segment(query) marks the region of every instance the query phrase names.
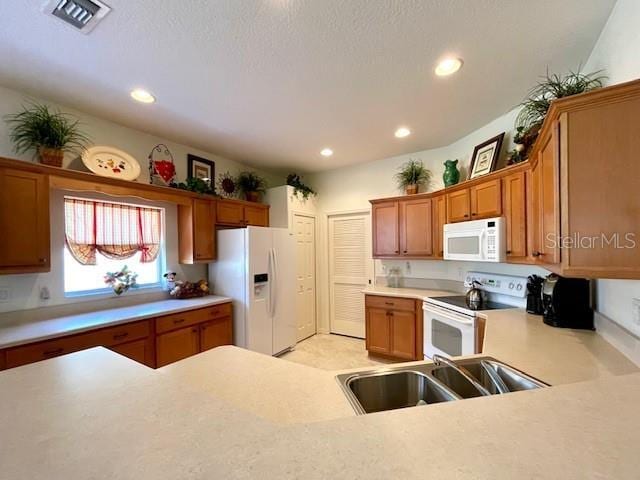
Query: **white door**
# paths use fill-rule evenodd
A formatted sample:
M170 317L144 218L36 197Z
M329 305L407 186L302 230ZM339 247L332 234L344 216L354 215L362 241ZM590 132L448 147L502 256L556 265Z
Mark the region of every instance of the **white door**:
M373 279L373 266L371 236L371 225L369 212L353 214L335 215L329 216L329 254L330 310L331 332L361 338L365 338L365 318L364 297L361 292Z
M315 251L315 217L299 214L293 214L293 229L296 245L296 307L297 329L297 342L316 334L316 284Z

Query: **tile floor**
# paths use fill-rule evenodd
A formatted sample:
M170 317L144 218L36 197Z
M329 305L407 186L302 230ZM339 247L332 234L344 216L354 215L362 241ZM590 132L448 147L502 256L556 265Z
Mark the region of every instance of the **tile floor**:
M394 362L376 357L369 357L365 347L365 340L333 334L317 334L297 344L295 350L281 356L282 359L326 370L339 370L363 367L374 367Z

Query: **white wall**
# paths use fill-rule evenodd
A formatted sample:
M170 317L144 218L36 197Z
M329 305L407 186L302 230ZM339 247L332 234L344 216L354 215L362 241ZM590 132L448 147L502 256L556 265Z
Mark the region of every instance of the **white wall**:
M74 114L80 119L84 131L91 136L92 143L117 147L129 153L140 162L142 171L139 182L148 183L147 155L157 143L166 143L174 157L178 180L185 180L187 173L187 152L215 161L217 174L228 170L233 174L250 167L221 157L104 120L62 106L58 106L62 111ZM66 299L63 290L62 252L64 237L62 202L60 193L55 191L52 195L51 210L52 225L51 230L51 272L42 274L6 275L0 276L0 288L10 288L10 302L0 303L0 312L94 300L99 297ZM166 208L166 224L167 268L177 271L184 279L195 280L206 277L206 265L179 265L177 255L177 209L173 205L157 203L148 203ZM16 91L0 87L0 118L7 114L17 112L25 102L33 98ZM9 138L9 129L4 121L0 120L0 156L28 161L33 159L31 154L16 155ZM260 171L272 186L284 183L280 177L269 172ZM51 293L51 300L40 301L39 293L42 286L47 286ZM78 160L68 156L64 159L66 168L71 164L75 169L79 165ZM138 199L128 199L133 203L143 203Z
M640 78L640 0L618 0L585 66L584 71L590 71L603 69L609 78L607 83L615 84ZM625 328L640 336L640 324L633 320L632 300L640 297L640 281L616 280L598 280L597 285L597 303L599 311ZM637 195L637 192L630 192L631 195Z

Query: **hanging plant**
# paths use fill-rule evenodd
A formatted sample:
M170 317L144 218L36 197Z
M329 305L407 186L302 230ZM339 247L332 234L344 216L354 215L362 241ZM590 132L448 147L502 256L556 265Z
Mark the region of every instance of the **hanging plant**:
M286 184L294 187L294 195L297 196L300 194L305 201L311 196L316 196L317 192L310 187L306 185L302 182L301 176L295 173L290 173L286 179Z

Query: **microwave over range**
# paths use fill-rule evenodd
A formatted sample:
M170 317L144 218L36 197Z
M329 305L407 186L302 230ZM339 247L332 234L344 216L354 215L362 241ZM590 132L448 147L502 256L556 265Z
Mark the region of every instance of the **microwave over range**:
M476 261L481 262L504 262L506 258L506 227L503 217L469 221L444 225L443 237L444 249L444 259L449 260Z

